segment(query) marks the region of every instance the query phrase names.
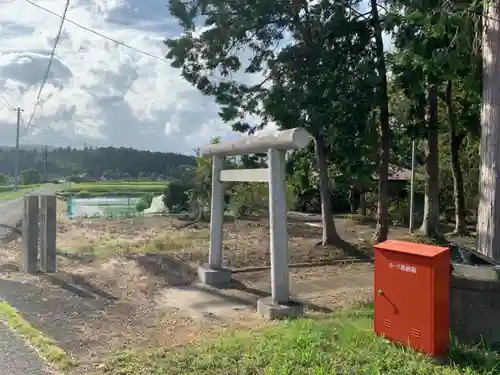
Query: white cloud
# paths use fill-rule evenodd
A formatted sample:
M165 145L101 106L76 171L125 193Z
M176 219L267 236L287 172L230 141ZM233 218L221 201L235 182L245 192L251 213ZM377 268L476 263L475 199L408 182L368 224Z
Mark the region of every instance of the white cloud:
M66 22L57 49L52 68L33 121L34 126L22 139L23 143L82 146L84 142L96 145L109 145L178 152L189 152L215 136L232 137L229 127L220 122L213 99L202 95L182 78L178 70L170 67L168 62L158 60L134 51ZM28 121L45 71L60 19L22 0L0 0L0 27L2 31L0 42L0 93L7 97L11 105L23 108L23 120ZM170 15L165 0L72 0L67 14L67 18L116 40L121 41L159 57L166 55L163 39L178 35L180 30ZM15 113L0 105L0 144L13 144L15 139ZM64 8L64 0L34 0L37 4L61 15Z
M227 124L221 122L217 113L218 109L212 98L203 96L180 76L179 70L170 67L169 63L146 56L66 22L57 49L50 73L33 121L34 127L22 138L21 143L80 146L85 142L89 144L121 146L164 151L187 152L203 145L216 135L230 140L242 135L232 132ZM0 0L0 93L7 98L10 104L24 109L23 118L25 122L29 119L48 61L58 28L61 19L22 0ZM181 30L169 13L166 0L72 0L66 18L122 42L159 57L165 56L167 51L163 43L164 38L179 36ZM16 114L0 104L0 144L14 144ZM36 4L60 15L64 11L65 0L34 0ZM245 77L240 73L232 77L254 83L260 82L259 77ZM275 126L271 123L266 132L275 131Z

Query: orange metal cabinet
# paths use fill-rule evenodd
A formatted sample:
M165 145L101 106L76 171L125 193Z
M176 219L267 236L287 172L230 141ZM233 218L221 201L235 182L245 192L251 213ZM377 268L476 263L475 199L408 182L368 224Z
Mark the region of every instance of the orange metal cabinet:
M398 241L390 240L376 245L374 255L374 327L375 333L429 355L437 357L447 357L449 350L449 301L450 279L450 252L448 248Z

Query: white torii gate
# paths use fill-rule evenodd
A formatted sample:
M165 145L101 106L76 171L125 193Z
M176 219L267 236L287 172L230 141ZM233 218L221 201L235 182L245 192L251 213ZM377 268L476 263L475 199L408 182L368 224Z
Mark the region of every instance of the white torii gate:
M271 297L259 299L257 306L258 312L262 315L271 319L280 318L287 316L297 316L303 314L303 305L290 300L289 273L288 267L289 259L288 249L287 218L285 175L285 152L289 150L303 148L310 142L310 134L302 128L295 128L264 136L249 136L237 141L209 145L201 150L201 156L209 156L213 158L209 256L208 264L199 268L198 273L200 280L205 284L218 287L226 285L231 281L231 270L222 267L222 255L224 208L224 182L269 182L270 245L271 267ZM268 168L250 169L223 169L224 157L244 155L253 153L268 153Z

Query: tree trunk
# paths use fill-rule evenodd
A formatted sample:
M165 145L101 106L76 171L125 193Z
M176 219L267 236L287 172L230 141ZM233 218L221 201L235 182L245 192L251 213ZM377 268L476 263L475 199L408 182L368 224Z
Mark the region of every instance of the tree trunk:
M440 216L439 207L439 174L438 133L437 110L437 91L435 86L430 86L428 94L428 111L426 153L426 163L425 168L426 172L425 187L424 216L420 232L428 236L437 237L440 235L439 226L439 220Z
M333 216L327 169L327 164L326 149L324 141L320 135L315 138L315 149L317 160L317 166L320 184L319 188L320 194L322 223L323 233L321 242L322 246L332 245L338 243L340 239L334 223Z
M374 237L376 242L381 242L387 239L389 229L388 224L388 186L389 164L390 142L389 112L387 82L387 75L383 45L382 32L376 0L371 0L371 14L375 37L376 57L377 69L379 77L378 97L378 101L380 112L380 153L378 197L377 220L377 229Z
M348 199L350 207L350 212L351 214L355 214L357 210L356 199L355 188L352 186L350 186L348 194Z
M451 79L447 85L446 99L448 111L449 134L450 142L450 152L451 166L453 178L454 188L455 220L455 225L454 234L463 235L467 234L466 221L466 215L465 198L463 176L460 161L459 153L464 134L458 134L456 127L456 121L453 104L453 87Z
M478 219L477 224L477 250L482 253L498 261L500 260L500 171L496 167L500 165L500 91L499 87L500 77L500 24L498 20L500 16L500 1L490 1L485 4L485 17L483 17L483 35L482 44L483 66L483 87L481 119L481 135L480 148L481 166L480 171Z
M360 199L359 203L360 213L363 217L367 216L366 198L365 193L362 189L360 192Z

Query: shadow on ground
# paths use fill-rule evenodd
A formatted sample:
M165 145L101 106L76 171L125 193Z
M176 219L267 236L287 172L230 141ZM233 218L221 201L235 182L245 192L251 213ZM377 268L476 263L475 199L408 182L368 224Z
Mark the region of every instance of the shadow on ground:
M197 276L196 270L192 266L170 256L160 253L147 253L143 254L134 254L126 255L126 258L130 260L134 260L143 270L152 275L162 278L168 286L174 286L185 285L194 282Z
M236 290L251 294L259 298L263 298L271 296L271 294L265 290L253 288L249 287L243 283L235 279L233 279L226 289L232 290ZM307 310L315 312L328 313L334 311L327 307L314 304L310 303L306 301L299 301L305 304ZM211 292L223 296L225 295L216 289Z
M60 272L56 274L42 274L42 276L53 284L58 286L65 290L83 298L93 299L100 298L107 300L109 302L114 302L118 300L118 298L96 286L88 281L83 276L71 273Z

